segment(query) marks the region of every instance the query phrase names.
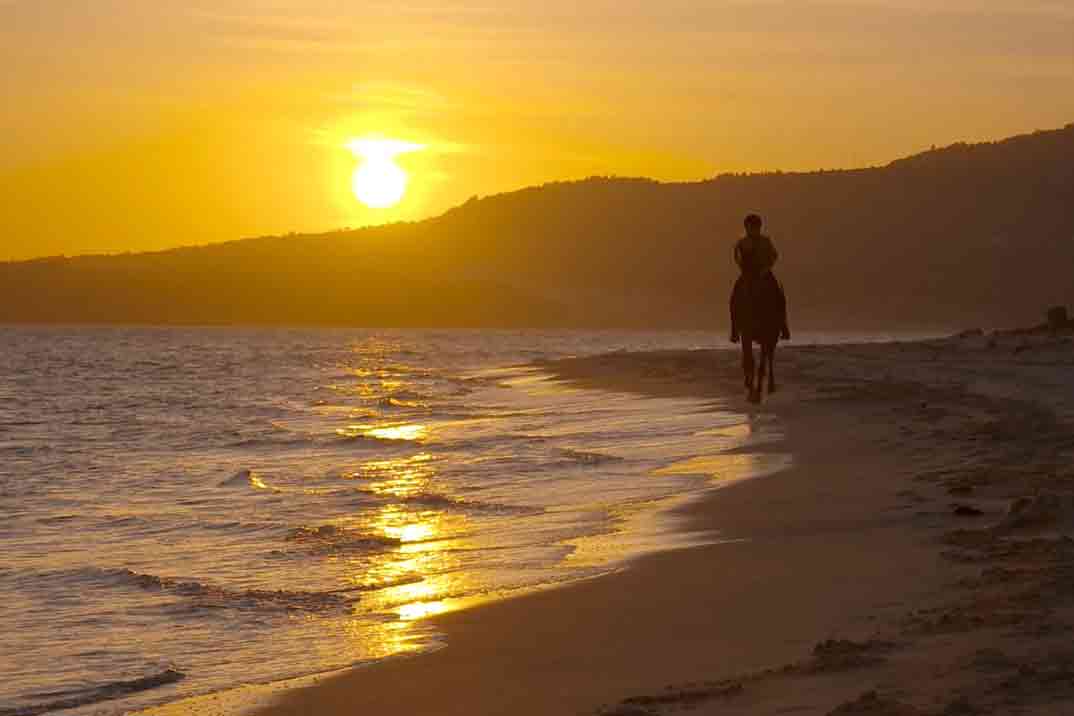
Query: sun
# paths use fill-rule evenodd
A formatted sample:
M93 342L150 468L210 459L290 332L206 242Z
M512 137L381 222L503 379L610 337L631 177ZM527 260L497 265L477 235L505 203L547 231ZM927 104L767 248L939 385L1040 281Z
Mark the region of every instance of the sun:
M350 141L346 146L359 159L360 163L352 178L352 189L356 198L370 208L385 209L397 205L405 195L408 183L407 173L394 161L398 155L423 150L424 145L393 139L371 138L363 138Z

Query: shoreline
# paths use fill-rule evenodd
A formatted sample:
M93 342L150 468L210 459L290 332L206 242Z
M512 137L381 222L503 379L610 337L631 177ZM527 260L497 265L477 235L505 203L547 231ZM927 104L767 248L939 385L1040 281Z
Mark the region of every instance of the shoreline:
M742 540L643 556L615 574L431 618L448 646L436 652L366 667L323 680L319 685L282 694L276 702L255 712L261 715L355 712L493 714L590 713L628 697L663 690L668 685L721 679L803 659L818 641L861 638L871 629L870 617L892 603L910 601L939 586L944 575L933 555L885 517L865 525L856 512L884 515L902 481L890 479L887 491L854 491L855 476L864 469L897 476L884 457L859 443L855 454L832 460L815 449L819 436L847 427L841 415L803 414L791 392L765 410L783 421L787 434L777 448L795 455L795 465L774 475L726 486L678 508L687 529L717 528L726 539ZM618 390L633 387L643 394L700 398L680 363L673 362L674 379L643 385L610 382L603 364L597 377L569 371L570 360L554 363L558 378L577 386ZM892 574L874 555L904 551L917 571ZM850 493L849 502L816 500L818 489L831 492L835 486ZM799 512L785 522L771 519L775 505ZM848 592L844 581L848 573L870 588ZM851 530L860 538L850 542L832 538L841 530ZM710 397L720 397L728 386L717 380ZM835 698L842 701L856 694L852 684ZM605 358L579 359L574 366L585 366ZM793 609L785 602L794 594Z
M488 606L570 588L577 585L610 577L651 556L725 543L710 526L691 525L689 513L695 505L708 499L714 491L739 483L765 478L786 468L790 455L768 453L767 445L780 443L780 435L768 435L762 440L745 432L745 418L741 422L715 427L705 433L731 438L737 443L733 448L718 449L719 455L735 456L727 480L719 483L690 466L680 467L686 460L672 462L648 475L691 475L702 485L687 492L656 498L618 516L627 525L621 535L635 543L629 554L609 562L604 572L483 597L464 597L453 600L458 604L446 611L419 618L422 622L433 624L458 612L484 609ZM317 672L266 682L242 684L137 709L129 713L151 716L212 713L223 714L246 714L261 713L295 690L315 688L325 680L340 678L371 668L422 658L448 647L443 629L437 626L430 630L436 635L428 649L401 653ZM729 413L719 402L698 401L695 396L682 395L683 409L705 413ZM578 537L572 558L588 563L591 541L600 539L601 535ZM539 361L518 366L538 370L533 376L541 383L562 383ZM737 464L737 457L756 452L761 464L748 468Z
M651 716L687 709L697 714L939 714L1042 713L1074 697L1060 676L1074 672L1074 654L1064 643L1074 622L1074 583L1063 576L1074 571L1074 548L1067 549L1066 526L1074 534L1074 470L1061 464L1074 411L1074 396L1064 388L1074 356L1069 342L971 339L861 346L809 347L783 351L777 369L787 389L757 411L757 421L778 420L786 434L783 443L755 445L746 455L785 450L795 456L792 467L772 475L727 486L677 508L686 528L717 528L726 542L642 556L617 573L431 618L447 645L435 652L364 666L282 694L257 715L380 713ZM714 397L738 388L738 367L725 351L665 351L568 359L542 364L569 385L657 396ZM1007 525L1012 499L1038 485L1050 470L1071 496L1025 535Z

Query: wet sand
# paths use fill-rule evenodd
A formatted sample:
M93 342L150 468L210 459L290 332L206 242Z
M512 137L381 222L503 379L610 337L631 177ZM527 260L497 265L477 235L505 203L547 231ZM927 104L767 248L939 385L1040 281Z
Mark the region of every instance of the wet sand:
M1074 699L1074 649L1068 646L1074 606L1074 535L1073 396L1074 347L1060 339L978 338L927 343L789 349L777 365L785 388L757 411L757 421L776 421L786 437L783 443L756 448L792 452L795 464L786 471L722 488L683 509L691 527L715 529L730 542L644 557L617 574L433 618L448 642L442 651L356 669L286 693L259 714L656 714L687 711L702 714L857 714L1061 713ZM735 357L728 353L700 352L621 354L561 361L544 366L561 379L585 387L660 395L713 396L740 392Z

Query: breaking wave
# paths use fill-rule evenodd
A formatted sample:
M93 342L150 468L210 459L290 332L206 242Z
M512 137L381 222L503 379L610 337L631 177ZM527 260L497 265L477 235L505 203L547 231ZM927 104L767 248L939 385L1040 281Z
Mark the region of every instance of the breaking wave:
M540 508L463 499L435 493L426 493L400 496L392 495L382 495L370 490L359 490L363 494L380 498L386 501L428 508L471 513L480 513L491 516L498 515L530 515L542 512Z
M10 708L0 707L0 716L35 716L61 710L71 709L117 699L136 693L175 683L185 678L185 674L173 668L168 668L159 672L135 679L116 681L84 688L32 694L31 698L43 700L25 706Z
M149 591L162 592L189 599L195 609L274 610L317 613L343 609L357 602L359 598L349 594L349 590L321 591L261 590L234 590L197 581L140 573L125 569L103 570L105 574L111 574L124 583Z
M571 461L586 465L600 465L605 463L622 461L623 458L613 455L592 451L577 450L568 448L561 450L561 454L566 458Z
M356 551L362 552L379 551L396 547L401 543L399 539L381 536L361 535L334 525L322 525L317 527L301 527L291 530L287 537L288 541L301 544L316 554L327 554Z
M246 487L246 486L260 490L265 490L274 493L278 493L282 491L267 484L254 472L248 469L243 469L219 483L218 487Z

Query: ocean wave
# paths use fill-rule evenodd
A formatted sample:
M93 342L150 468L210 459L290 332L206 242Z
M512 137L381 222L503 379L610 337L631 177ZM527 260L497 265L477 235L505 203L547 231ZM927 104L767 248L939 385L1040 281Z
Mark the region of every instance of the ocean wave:
M328 554L353 551L367 552L380 551L396 547L401 543L398 539L383 536L358 534L334 525L323 525L316 527L301 527L293 529L287 536L287 540L301 544L309 548L314 554Z
M400 389L389 394L386 398L394 399L403 402L421 404L426 405L433 399L430 395L409 389Z
M437 493L423 493L412 495L383 495L373 491L359 490L364 494L381 498L387 501L422 507L472 513L480 513L490 515L514 515L537 514L543 511L539 508L469 500L452 497Z
M471 387L472 386L481 387L494 386L499 384L502 380L502 376L484 375L449 375L445 376L446 382L456 385Z
M507 446L518 446L539 445L549 442L550 438L544 436L519 433L504 433L470 438L446 439L442 443L446 449L459 453L467 452L476 454L489 449Z
M28 446L24 445L5 445L0 447L0 453L10 454L16 457L32 457L38 453L45 453L54 452L54 447L47 445Z
M358 445L366 445L370 447L385 448L403 448L416 442L420 443L422 440L409 440L376 436L370 434L353 431L346 429L339 429L330 441L343 444Z
M559 452L570 461L586 465L598 465L610 462L617 462L624 459L618 456L592 451L588 451L566 448Z
M255 473L251 470L247 469L243 469L218 484L219 487L249 487L274 493L281 493L279 489L268 485Z
M392 395L383 397L378 400L377 405L382 409L428 410L429 406L428 402L415 399L407 399Z
M298 435L291 433L286 435L274 434L265 436L253 437L246 437L235 440L226 444L228 448L284 447L292 447L306 445L314 441L313 437L305 435Z
M37 701L25 706L10 708L0 707L0 716L36 716L54 711L65 710L121 698L136 693L175 683L187 677L184 673L170 667L137 679L116 681L83 688L34 694L29 697Z
M149 591L164 592L189 599L195 609L279 610L317 613L343 610L357 602L359 598L340 591L240 590L234 590L197 581L139 573L128 569L102 570L114 576L119 582Z
M131 527L150 529L156 526L153 521L144 516L135 514L127 515L109 513L102 515L98 518L99 523L108 528L133 528Z
M133 535L143 537L173 533L186 535L194 531L224 532L231 531L247 534L276 531L286 527L286 524L269 520L258 520L255 515L249 515L250 519L226 519L227 515L221 515L219 520L201 516L193 517L188 513L175 512L161 512L150 515L106 513L93 518L91 529L124 530ZM269 490L275 495L280 490ZM199 502L181 504L200 504Z
M59 514L61 515L56 515L37 518L37 523L46 525L63 524L70 521L77 520L83 517L82 515L72 514Z

